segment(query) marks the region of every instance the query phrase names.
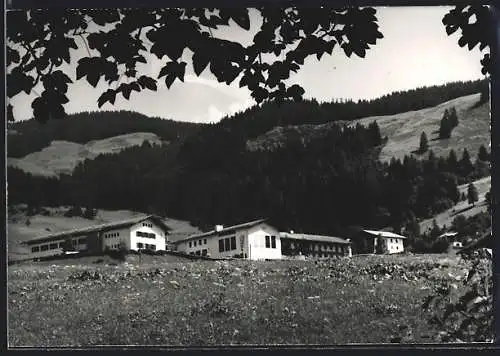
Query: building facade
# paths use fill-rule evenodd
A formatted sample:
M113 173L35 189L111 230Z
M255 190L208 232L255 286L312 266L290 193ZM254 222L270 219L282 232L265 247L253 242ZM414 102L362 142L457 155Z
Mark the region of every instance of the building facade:
M97 253L101 253L107 250L118 250L121 248L128 250L165 250L166 242L169 228L163 223L162 218L152 215L131 219L74 230L53 234L23 242L32 258L38 258L61 254L66 250L83 251L88 251Z
M406 237L395 233L386 231L366 230L362 230L360 234L362 239L364 243L363 246L366 250L358 253L392 254L397 253L404 253L404 241Z
M313 257L321 259L326 259L334 257L345 256L352 257L351 241L337 237L296 233L292 232L280 232L280 236L282 247L282 254L285 256L304 256Z
M174 243L178 251L193 255L208 256L214 258L228 258L233 257L254 260L281 259L281 243L278 230L266 223L264 219L262 219L228 227L220 225L216 225L212 231L187 237Z

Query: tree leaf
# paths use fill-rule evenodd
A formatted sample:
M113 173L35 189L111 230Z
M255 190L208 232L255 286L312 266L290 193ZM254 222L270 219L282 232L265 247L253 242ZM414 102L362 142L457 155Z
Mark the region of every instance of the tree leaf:
M192 58L193 62L193 68L196 75L199 76L207 66L209 63L209 58L203 54L198 51L194 53Z
M248 9L232 9L232 14L230 15L233 20L242 28L246 30L250 30L250 17L249 19Z
M176 76L172 74L168 74L165 79L165 83L168 89L169 88L170 88L173 83L177 77Z
M109 89L101 95L98 99L98 107L100 108L107 102L111 102L109 103L114 104L117 92L116 91L112 89Z
M146 88L153 91L156 91L157 89L156 81L152 78L144 75L140 77L139 78L137 82L142 88Z

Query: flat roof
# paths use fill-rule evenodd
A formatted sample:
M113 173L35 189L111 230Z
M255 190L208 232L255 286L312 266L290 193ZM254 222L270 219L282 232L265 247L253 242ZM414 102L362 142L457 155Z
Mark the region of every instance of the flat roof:
M351 244L351 242L339 237L320 235L310 234L294 233L280 232L280 237L283 238L293 239L297 240L301 240L321 242L340 244Z
M103 231L125 226L130 226L143 221L150 219L159 225L167 232L171 229L161 220L161 217L154 215L147 215L144 216L102 224L87 227L78 229L64 231L47 235L37 238L20 242L23 244L29 245L37 243L49 242L55 240L68 237L75 237L87 234L94 232Z

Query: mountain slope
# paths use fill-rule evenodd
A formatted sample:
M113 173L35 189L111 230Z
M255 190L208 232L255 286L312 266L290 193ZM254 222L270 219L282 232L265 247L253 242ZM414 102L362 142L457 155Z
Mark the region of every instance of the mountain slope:
M346 125L352 128L358 124L366 126L376 121L380 129L382 137L388 136L388 140L382 149L380 156L381 160L387 162L393 157L401 159L406 155L413 154L419 147L420 133L425 132L429 140L429 148L438 156L447 156L453 148L459 157L465 147L474 159L481 145L487 146L490 141L490 131L489 103L484 103L475 107L480 97L480 93L457 98L429 108L392 115L372 116L350 121L336 121L316 125L310 124L277 126L253 139L247 141L246 146L249 151L266 150L274 150L285 146L286 142L299 140L303 142L307 142L326 135L333 125ZM437 132L445 110L455 106L459 119L459 125L452 131L451 139L439 140Z
M420 228L422 233L430 231L432 228L434 218L438 226L442 228L444 226L450 227L452 222L455 217L461 214L466 217L470 217L478 214L487 211L487 205L485 199L485 194L491 189L491 176L474 181L473 183L478 191L478 202L473 206L470 205L467 200L458 202L455 206L429 219L423 220L420 224ZM458 187L460 193L464 193L467 194L467 190L468 184L463 184Z
M348 124L353 125L359 123L365 126L376 120L383 136L387 136L388 140L381 152L380 157L381 161L389 161L393 157L402 159L406 155L412 153L419 148L420 133L425 132L429 140L429 148L438 156L447 156L450 150L454 149L459 157L463 149L466 148L474 159L481 145L489 146L490 138L490 130L489 103L484 103L474 108L480 97L479 93L451 100L433 107L394 115L369 117L354 121ZM452 130L451 139L439 140L438 135L439 126L445 110L452 107L456 108L459 120L458 126Z
M29 154L22 158L8 158L7 161L8 166L12 166L37 176L57 177L60 174L71 174L77 164L87 159L93 159L101 154L110 153L117 153L128 147L139 146L145 142L153 144L164 144L169 142L162 141L156 134L141 132L137 132L113 137L105 139L91 141L85 144L81 144L65 141L52 141L50 145L40 151Z

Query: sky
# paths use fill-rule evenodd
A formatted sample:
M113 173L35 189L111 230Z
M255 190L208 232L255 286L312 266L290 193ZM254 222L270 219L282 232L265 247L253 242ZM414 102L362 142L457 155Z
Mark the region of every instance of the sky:
M354 55L349 59L339 47L335 47L332 55L325 54L319 62L315 56L307 59L299 72L291 76L288 82L300 84L305 90L304 98L314 98L321 102L342 98L355 100L376 98L394 91L413 89L417 87L443 84L449 82L482 79L480 60L482 55L477 47L473 51L457 46L459 35L447 36L441 20L450 7L437 6L433 7L378 7L377 12L379 30L385 36L367 51L365 58L360 58ZM132 110L151 116L190 122L217 122L223 117L245 109L255 104L247 88L239 88L237 79L231 86L218 83L213 75L206 70L197 78L188 64L184 83L176 81L169 90L160 79L158 90L154 92L146 90L140 93L133 93L128 101L118 96L114 105L106 104L100 110ZM85 80L76 81L73 69L74 84L70 84L67 96L70 101L65 107L67 113L86 111L98 111L97 98L107 88L102 83L93 89ZM222 28L213 35L251 44L253 34L260 26L260 20L256 16L256 12L251 11L252 27L248 32L235 25ZM28 119L32 116L31 103L36 94L26 95L22 93L11 100L16 120ZM152 56L149 62L139 69L145 74L156 77L164 62ZM72 59L85 54L82 42L82 48L72 53ZM186 60L190 55L185 51Z

